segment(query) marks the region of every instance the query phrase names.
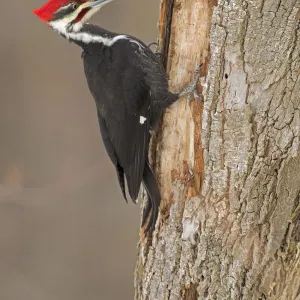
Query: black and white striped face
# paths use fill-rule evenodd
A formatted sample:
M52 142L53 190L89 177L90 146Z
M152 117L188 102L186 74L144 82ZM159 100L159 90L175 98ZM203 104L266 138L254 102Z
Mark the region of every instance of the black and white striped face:
M69 15L73 15L71 14L77 15L76 10L79 8L80 4L79 2L75 1L59 8L53 15L53 21L56 21L64 18L68 16Z
M35 10L34 13L39 16L42 20L47 22L52 28L60 33L64 34L67 32L75 32L79 31L85 22L102 7L113 0L90 0L92 1L80 0L69 1L63 0L59 1L55 0L51 0L39 9Z

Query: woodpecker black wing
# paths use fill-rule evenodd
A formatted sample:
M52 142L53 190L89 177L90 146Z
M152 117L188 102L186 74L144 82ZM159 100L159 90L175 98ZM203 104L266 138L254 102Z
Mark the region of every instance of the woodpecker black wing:
M106 122L110 139L117 157L118 162L123 169L125 174L129 193L132 199L136 200L139 192L148 152L148 148L150 136L149 132L150 126L150 118L147 112L147 108L141 108L137 114L133 115L126 115L124 119L120 120L114 117L108 116L106 118Z
M112 162L116 168L118 179L122 192L124 199L127 201L126 193L124 175L124 171L123 169L118 162L118 160L112 143L110 139L107 127L105 121L99 112L98 108L97 110L98 120L101 134L106 151Z
M137 198L142 180L147 157L150 137L151 107L151 97L149 91L149 87L144 82L145 77L145 72L139 65L137 61L132 60L137 58L131 52L137 51L138 45L135 45L127 40L120 40L118 47L103 47L101 50L99 45L90 45L88 51L83 55L85 72L90 90L96 102L101 133L108 154L117 169L119 181L124 195L124 187L122 179L122 169L125 175L130 196L134 201Z

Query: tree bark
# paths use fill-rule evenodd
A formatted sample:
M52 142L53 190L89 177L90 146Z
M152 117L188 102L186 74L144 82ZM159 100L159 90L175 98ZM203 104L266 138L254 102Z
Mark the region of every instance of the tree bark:
M211 0L161 0L160 47L163 59L169 75L171 89L178 91L190 82L198 63L204 62L199 90L204 96L204 107L200 102L181 99L165 112L160 130L152 140L152 156L163 199L155 232L148 238L141 233L135 277L135 299L155 300L200 299L271 299L300 300L300 27L299 22L300 0L219 0L218 4Z

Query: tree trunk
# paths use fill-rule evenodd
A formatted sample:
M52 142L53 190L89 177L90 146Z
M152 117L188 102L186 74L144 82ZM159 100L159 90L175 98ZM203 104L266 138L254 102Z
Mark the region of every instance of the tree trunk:
M184 87L192 80L195 69L201 61L205 63L202 72L202 85L198 90L204 94L204 108L200 102L182 99L165 112L161 128L153 140L152 156L163 199L155 232L148 238L141 233L135 279L135 298L148 300L207 299L265 299L300 300L300 53L299 0L220 0L217 4L212 0L161 0L160 43L162 54L170 79L171 90L177 91Z

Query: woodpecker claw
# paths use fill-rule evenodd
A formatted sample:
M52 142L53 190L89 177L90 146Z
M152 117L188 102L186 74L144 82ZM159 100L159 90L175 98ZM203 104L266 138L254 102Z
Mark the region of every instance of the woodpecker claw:
M151 51L153 51L154 54L160 57L161 57L161 53L159 51L158 53L158 48L159 46L157 42L153 42L149 44L148 47ZM151 49L152 44L153 45L156 45L156 49L154 50Z
M151 48L152 45L156 45L156 47L158 47L158 43L157 42L153 42L149 44L148 47L149 48Z
M192 95L193 93L194 99L196 99L200 101L203 101L203 97L198 94L196 87L200 77L200 71L203 65L202 62L197 68L195 72L195 76L193 82L186 88L181 92L179 93L179 97L181 97L187 95L189 100L192 100Z

